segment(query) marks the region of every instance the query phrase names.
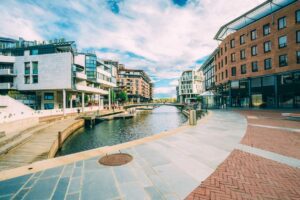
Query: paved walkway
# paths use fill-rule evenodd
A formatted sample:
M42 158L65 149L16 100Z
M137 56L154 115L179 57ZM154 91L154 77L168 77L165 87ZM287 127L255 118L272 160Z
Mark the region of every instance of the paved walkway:
M239 111L248 119L248 125L246 133L241 142L230 155L218 168L187 197L187 200L212 199L249 199L254 200L259 199L274 199L278 200L289 199L300 199L300 122L286 120L281 114L281 110L271 111L253 111Z
M202 120L199 121L197 126L193 127L181 128L179 133L153 140L144 140L148 142L138 145L133 141L131 147L121 151L129 153L135 158L132 162L126 165L117 167L108 167L98 164L99 156L35 173L0 182L0 199L101 199L174 199L183 199L196 187L210 175L234 149L245 133L247 124L246 119L237 113L231 112L214 111L214 112ZM55 159L51 162L56 162Z

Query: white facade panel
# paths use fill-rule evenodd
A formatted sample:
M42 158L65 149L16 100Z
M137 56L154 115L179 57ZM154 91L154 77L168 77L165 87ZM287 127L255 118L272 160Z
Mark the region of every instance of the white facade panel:
M16 86L18 90L48 90L71 89L72 71L72 64L73 56L71 52L64 53L49 54L37 55L32 55L22 56L16 57L15 68L17 71ZM38 62L38 83L32 83L32 62ZM30 62L30 84L25 84L25 62Z
M75 64L85 67L85 55L83 54L79 54L75 56L74 60L74 64Z

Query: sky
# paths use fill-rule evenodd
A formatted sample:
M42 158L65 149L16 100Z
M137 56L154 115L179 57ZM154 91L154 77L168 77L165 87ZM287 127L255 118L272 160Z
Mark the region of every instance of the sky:
M206 58L211 54L218 44L213 38L221 26L251 9L265 0L80 0L0 0L0 37L23 38L27 40L35 40L39 41L60 38L76 42L78 50L94 50L100 59L111 59L118 60L128 68L143 69L148 73L155 86L154 92L156 98L175 97L176 93L175 87L178 83L178 79L183 70L199 68Z

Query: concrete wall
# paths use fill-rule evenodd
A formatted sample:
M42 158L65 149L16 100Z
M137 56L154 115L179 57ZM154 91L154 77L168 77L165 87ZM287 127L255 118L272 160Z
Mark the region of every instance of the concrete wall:
M72 75L71 77L73 57L70 52L62 53L51 54L35 55L29 55L26 51L24 56L16 57L15 68L17 71L17 76L15 80L16 86L18 90L42 90L65 89L71 89L71 81ZM31 70L30 74L32 74L32 62L38 62L38 83L32 85L32 79L30 84L25 84L24 81L25 68L24 62L31 62Z

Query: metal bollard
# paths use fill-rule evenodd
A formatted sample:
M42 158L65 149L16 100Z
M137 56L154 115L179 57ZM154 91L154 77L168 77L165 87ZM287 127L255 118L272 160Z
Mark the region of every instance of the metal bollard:
M62 136L60 130L58 133L58 149L60 149L62 145Z
M197 124L196 111L197 110L190 110L189 113L189 125L192 125L193 126Z

